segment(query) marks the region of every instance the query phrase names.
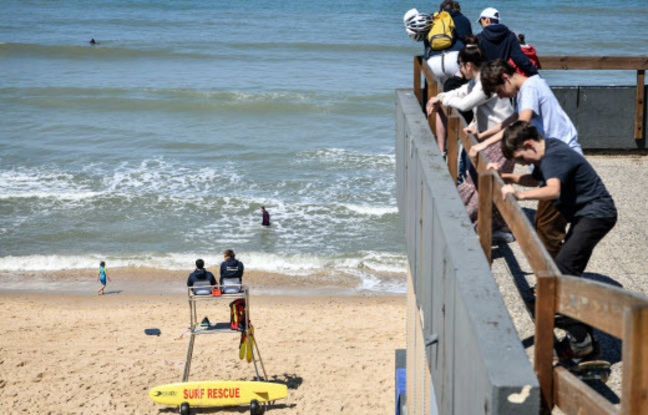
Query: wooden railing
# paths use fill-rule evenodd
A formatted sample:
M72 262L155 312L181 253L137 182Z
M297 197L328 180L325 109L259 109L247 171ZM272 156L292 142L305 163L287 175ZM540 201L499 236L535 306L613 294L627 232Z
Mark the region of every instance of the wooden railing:
M634 126L634 136L635 140L639 140L643 138L644 119L645 107L645 72L648 67L648 56L628 57L590 56L542 56L540 60L543 70L632 70L637 72L636 85L635 117Z
M484 153L480 151L477 162L479 200L477 233L486 257L491 261L492 221L492 206L495 205L510 228L536 277L535 335L534 366L541 388L543 412L548 413L555 404L566 414L613 414L632 415L647 414L648 408L648 298L625 290L585 279L562 275L537 235L534 228L512 195L502 198L501 189L505 184L497 172L485 169L489 161ZM621 390L621 406L617 408L593 389L564 368L553 365L554 313L561 313L590 325L622 340L623 371ZM638 71L637 79L641 84L641 100L638 92L637 105L643 105L643 82L645 70L648 66L648 57L632 58L584 57L541 57L542 69L625 69ZM457 177L458 142L460 139L467 152L477 142L474 137L464 132L465 120L451 108L441 107L447 117L447 164L454 181ZM438 94L440 87L422 57L414 57L414 91L423 110L426 100ZM431 116L427 119L434 133L436 117Z

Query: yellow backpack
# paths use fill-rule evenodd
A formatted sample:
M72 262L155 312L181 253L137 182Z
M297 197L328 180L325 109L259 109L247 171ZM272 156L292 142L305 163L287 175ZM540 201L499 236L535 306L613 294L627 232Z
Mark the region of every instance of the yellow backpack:
M428 34L428 40L432 50L438 51L440 50L444 50L452 46L455 34L455 26L451 15L445 11L437 12L433 15L433 21L432 26Z

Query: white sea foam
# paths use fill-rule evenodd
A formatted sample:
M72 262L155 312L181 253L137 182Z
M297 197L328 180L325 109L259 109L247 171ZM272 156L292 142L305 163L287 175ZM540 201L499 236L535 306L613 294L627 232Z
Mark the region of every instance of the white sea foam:
M371 153L366 153L339 148L325 148L321 149L301 152L297 154L298 158L295 162L300 163L310 163L314 160L320 162L335 165L339 167L345 167L355 169L359 167L376 169L393 168L395 165L395 155L381 153L377 154Z
M333 277L337 274L342 273L358 277L363 281L361 286L364 290L384 283L379 275L404 276L406 263L404 255L375 252L363 252L357 257L325 256L302 254L287 254L283 255L254 252L239 252L237 256L245 265L246 270L298 276L319 275L323 278ZM99 261L107 261L108 268L129 267L147 267L171 270L184 270L191 269L197 257L204 258L207 268L216 268L222 260L221 252L210 254L197 252L192 254L184 253L163 254L147 253L130 255L126 256L94 254L80 255L45 255L11 256L0 257L0 271L51 271L71 269L97 268Z
M374 206L364 206L352 204L341 204L346 208L351 211L362 215L379 216L383 216L398 213L398 209L396 206L392 207Z

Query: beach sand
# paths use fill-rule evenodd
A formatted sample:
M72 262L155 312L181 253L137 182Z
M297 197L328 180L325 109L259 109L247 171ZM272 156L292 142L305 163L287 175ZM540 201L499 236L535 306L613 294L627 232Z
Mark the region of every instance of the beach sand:
M181 381L189 338L185 333L189 324L189 308L185 295L144 295L113 291L109 282L106 295L0 294L0 318L3 323L0 333L0 413L67 414L129 413L142 414L176 413L177 408L156 404L148 398L148 392L153 386ZM326 297L251 296L251 319L269 379L288 384L288 397L276 403L270 414L390 413L394 407L394 349L405 347L405 296L348 296ZM196 340L190 380L254 380L254 366L238 359L239 334L201 335ZM227 302L203 304L198 307L199 320L208 315L212 322L230 320ZM217 413L249 413L247 407L218 408ZM146 336L143 331L148 328L161 329L161 336Z

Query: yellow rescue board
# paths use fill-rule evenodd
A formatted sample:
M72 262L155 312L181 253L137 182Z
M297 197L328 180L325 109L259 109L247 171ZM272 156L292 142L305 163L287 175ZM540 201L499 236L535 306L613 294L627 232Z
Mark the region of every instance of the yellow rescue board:
M282 384L256 381L198 381L163 385L155 387L149 391L149 397L157 403L169 405L180 405L185 401L191 406L217 406L244 405L248 404L253 400L260 402L272 401L287 397L287 386Z

